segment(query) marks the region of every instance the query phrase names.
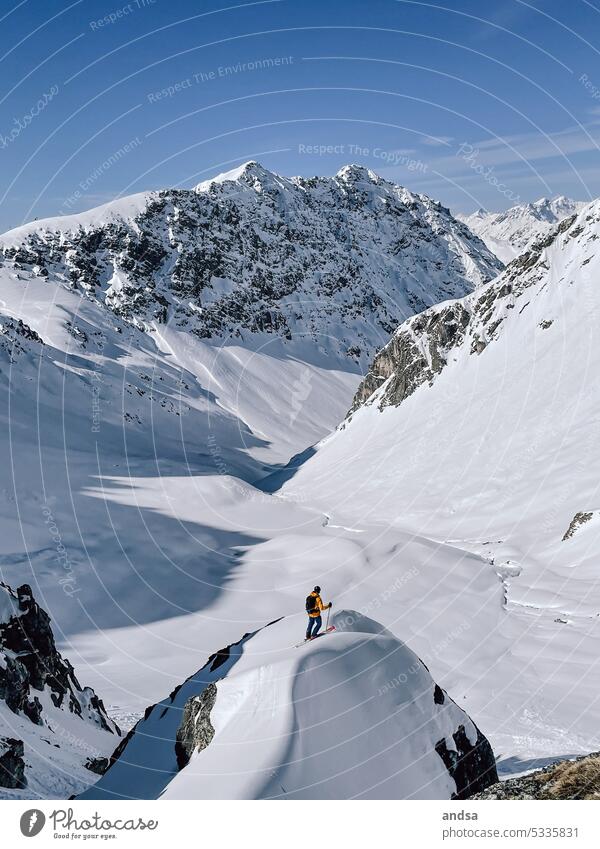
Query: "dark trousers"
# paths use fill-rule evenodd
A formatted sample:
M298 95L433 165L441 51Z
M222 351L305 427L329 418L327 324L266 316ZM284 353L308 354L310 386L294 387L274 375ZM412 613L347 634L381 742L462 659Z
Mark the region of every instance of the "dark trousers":
M306 635L307 640L310 636L316 637L322 625L322 618L320 614L319 616L315 617L309 617L309 620Z

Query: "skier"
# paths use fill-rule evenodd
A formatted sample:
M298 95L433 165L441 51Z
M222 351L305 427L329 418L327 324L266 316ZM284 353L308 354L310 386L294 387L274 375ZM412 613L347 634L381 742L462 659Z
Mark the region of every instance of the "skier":
M322 625L321 611L332 608L332 602L326 605L324 605L320 595L321 588L315 585L314 589L306 599L306 609L309 619L306 634L306 641L316 637Z

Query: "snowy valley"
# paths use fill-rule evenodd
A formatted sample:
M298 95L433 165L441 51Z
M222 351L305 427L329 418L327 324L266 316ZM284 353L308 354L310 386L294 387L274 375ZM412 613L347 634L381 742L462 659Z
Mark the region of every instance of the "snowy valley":
M596 410L599 202L575 209L510 241L519 257L495 256L488 232L457 220L443 206L352 165L330 178L283 178L252 162L195 188L138 194L80 215L34 222L0 237L0 386L4 432L0 512L2 580L12 587L31 586L36 603L49 613L59 650L102 698L110 719L71 717L97 762L95 775L69 740L44 757L51 721L38 724L0 688L0 737L23 740L27 786L0 788L4 797L105 798L463 798L514 772L600 748L594 667L598 652L600 602L594 560L600 538ZM333 604L334 631L304 646L304 596L317 581ZM15 594L7 587L1 622L15 622ZM29 695L51 709L45 682ZM119 746L115 722L130 731Z

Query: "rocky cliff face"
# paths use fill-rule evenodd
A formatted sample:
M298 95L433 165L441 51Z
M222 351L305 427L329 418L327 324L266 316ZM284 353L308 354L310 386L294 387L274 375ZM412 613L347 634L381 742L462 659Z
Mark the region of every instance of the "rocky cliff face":
M546 235L533 242L529 249L511 262L498 278L471 295L457 301L439 304L408 320L400 326L390 341L377 355L355 396L350 414L365 403L376 403L381 408L390 405L397 406L423 384L431 384L451 360L459 356L480 356L501 334L508 319L510 324L519 321L519 317L551 278L548 250L569 253L573 261L567 263L573 286L585 273L600 230L600 202L594 202L579 215L568 217ZM549 316L538 323L540 330L549 330L555 318Z
M37 758L48 747L69 748L68 734L60 735L74 719L96 731L107 741L120 735L119 729L109 718L101 700L90 687L81 687L70 662L60 654L56 648L48 614L36 604L29 585L23 584L16 591L0 581L0 734L5 731L7 736L0 736L0 787L18 789L27 786L29 773ZM14 738L13 733L19 729L25 730L26 740ZM86 735L82 726L81 735Z
M286 340L296 338L355 361L367 361L400 321L443 299L462 296L499 273L503 265L469 229L440 204L384 180L365 168L349 165L332 178L283 178L253 162L193 189L148 193L134 202L122 201L87 214L37 222L7 233L1 240L3 261L12 272L27 271L101 301L113 312L140 327L167 322L206 339L247 338L248 334L274 334Z

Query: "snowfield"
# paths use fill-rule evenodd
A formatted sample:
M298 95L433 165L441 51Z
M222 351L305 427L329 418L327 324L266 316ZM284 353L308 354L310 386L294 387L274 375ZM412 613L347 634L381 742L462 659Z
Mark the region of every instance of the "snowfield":
M49 612L58 646L126 730L148 710L105 776L77 773L67 788L58 756L27 790L1 790L4 795L171 798L451 798L462 780L447 767L482 734L489 740L504 776L551 759L598 750L597 673L600 598L595 560L599 540L597 352L600 205L592 204L504 270L482 243L440 206L352 166L331 179L281 178L251 164L187 193L145 194L67 221L36 222L0 238L5 250L0 272L0 414L5 432L0 469L0 577L12 585L30 583L38 603ZM298 649L305 630L304 598L319 583L338 630ZM334 283L332 273L348 238L357 278ZM266 280L263 259L282 250L283 274ZM32 752L47 751L36 726L20 735ZM251 213L258 224L241 247L235 233ZM290 258L284 226L302 237L302 251ZM327 274L319 278L318 242L325 239ZM358 244L382 233L376 257ZM11 718L0 700L0 736ZM214 233L205 231L207 209L217 217ZM388 346L384 327L401 322ZM214 269L207 279L195 277L208 263ZM224 232L223 258L212 252Z

